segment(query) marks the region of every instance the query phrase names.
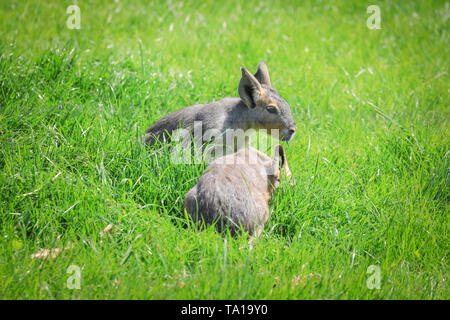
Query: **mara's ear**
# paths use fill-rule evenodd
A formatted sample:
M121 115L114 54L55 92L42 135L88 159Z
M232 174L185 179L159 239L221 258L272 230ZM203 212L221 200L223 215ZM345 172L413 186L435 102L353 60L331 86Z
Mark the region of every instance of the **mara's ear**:
M266 62L261 62L258 64L258 68L257 71L254 76L260 83L265 85L269 87L271 87L271 85L269 73L267 66L265 63Z
M277 164L279 169L281 164L280 176L283 175L287 178L288 178L292 175L288 165L288 163L285 150L283 146L279 144L275 147L275 150L274 165Z
M261 98L264 90L259 82L248 70L243 67L241 67L242 76L239 85L238 89L239 95L246 105L250 108L256 107L257 103Z

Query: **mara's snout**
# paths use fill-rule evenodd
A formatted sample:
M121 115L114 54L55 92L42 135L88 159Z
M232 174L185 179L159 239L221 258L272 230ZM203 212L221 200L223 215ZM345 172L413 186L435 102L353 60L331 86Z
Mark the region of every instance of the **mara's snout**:
M291 141L294 137L297 129L296 126L294 126L289 128L285 128L282 130L281 139L283 141Z

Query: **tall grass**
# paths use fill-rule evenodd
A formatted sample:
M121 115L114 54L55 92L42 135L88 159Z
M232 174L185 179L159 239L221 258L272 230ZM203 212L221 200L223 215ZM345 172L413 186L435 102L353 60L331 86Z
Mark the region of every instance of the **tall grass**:
M319 299L448 299L449 205L449 102L448 93L449 73L448 4L438 1L393 3L379 0L382 20L381 30L369 30L366 25L368 3L343 1L315 2L226 1L142 2L78 1L81 12L81 30L70 30L65 26L67 1L31 2L0 3L0 299ZM212 227L198 232L181 209L185 193L195 184L206 164L174 164L170 159L169 145L149 153L137 140L153 122L171 111L190 105L237 95L241 64L253 71L260 60L267 61L273 85L290 104L299 130L294 140L285 146L295 185L281 187L271 201L271 216L261 239L250 249L245 234L236 238L216 233ZM81 267L81 289L67 288L68 267L72 265ZM380 289L369 289L367 283L369 265L380 266ZM43 249L70 247L53 259L32 259L31 255ZM109 223L115 227L107 235L100 234Z

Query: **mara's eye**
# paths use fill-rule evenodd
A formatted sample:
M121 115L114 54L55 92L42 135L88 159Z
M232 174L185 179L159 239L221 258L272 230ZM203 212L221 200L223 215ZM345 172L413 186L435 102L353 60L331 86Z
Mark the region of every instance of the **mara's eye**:
M276 114L278 113L278 108L274 106L270 105L271 106L267 106L266 109L269 113Z

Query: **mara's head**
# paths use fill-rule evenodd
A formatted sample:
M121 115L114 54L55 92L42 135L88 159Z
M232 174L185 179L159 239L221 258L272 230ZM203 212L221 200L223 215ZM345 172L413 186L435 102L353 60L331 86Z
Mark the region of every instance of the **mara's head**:
M245 68L241 66L242 77L240 81L238 89L239 95L242 100L255 114L255 119L257 119L261 128L268 129L268 133L272 133L273 128L279 130L281 140L286 141L290 141L294 136L297 128L292 116L291 110L289 104L278 94L277 90L272 87L270 80L268 69L265 62L259 63L257 72L253 75Z

